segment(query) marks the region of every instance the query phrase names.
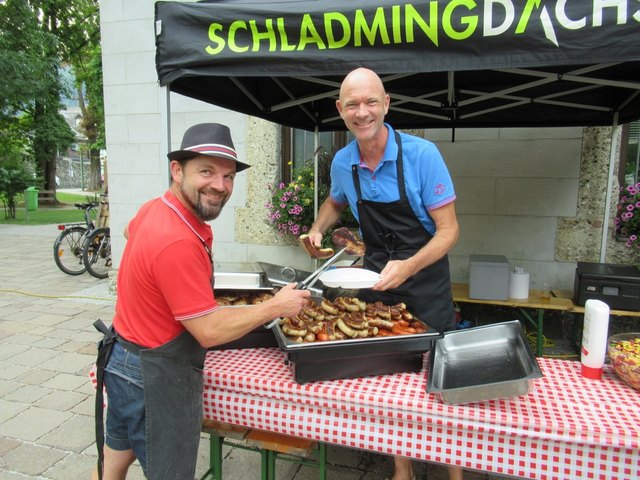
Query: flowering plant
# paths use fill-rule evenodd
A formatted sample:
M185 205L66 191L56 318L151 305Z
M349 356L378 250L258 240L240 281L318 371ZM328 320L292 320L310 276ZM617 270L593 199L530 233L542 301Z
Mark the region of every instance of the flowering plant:
M640 248L640 181L634 185L630 185L621 189L621 194L617 209L617 214L615 220L615 233L626 238L626 246Z
M268 220L276 229L279 234L286 237L297 237L307 232L312 224L314 219L314 173L312 165L306 165L298 171L293 180L287 184L283 182L276 185L268 185L271 195L271 201L264 205L268 210ZM326 196L326 186L320 185L318 196L320 203Z

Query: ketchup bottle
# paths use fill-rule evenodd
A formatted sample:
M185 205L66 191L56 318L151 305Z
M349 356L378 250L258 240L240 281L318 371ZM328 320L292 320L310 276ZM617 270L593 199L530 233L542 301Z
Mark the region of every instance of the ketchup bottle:
M590 299L585 302L585 311L582 344L581 347L581 374L585 377L591 379L600 379L606 356L610 308L607 304L599 300L594 299Z

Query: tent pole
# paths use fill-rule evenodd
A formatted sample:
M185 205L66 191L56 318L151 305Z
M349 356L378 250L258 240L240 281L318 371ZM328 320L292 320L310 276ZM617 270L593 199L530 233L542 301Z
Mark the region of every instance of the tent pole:
M160 98L160 109L161 123L164 123L165 128L161 128L161 139L160 150L161 158L166 158L166 156L171 150L171 118L170 89L170 85L166 86L160 87L161 97L164 93L164 102ZM169 166L169 162L165 161L160 163L166 167L165 175L169 184L171 180Z
M318 197L319 181L318 177L319 149L319 131L317 125L314 130L314 220L317 218L319 205L318 204L319 200Z
M618 127L618 112L615 112L613 120L611 135L610 155L605 204L600 253L600 263L605 263L606 253L606 247L608 239L608 227L612 196L614 167L617 149L616 148L616 134Z

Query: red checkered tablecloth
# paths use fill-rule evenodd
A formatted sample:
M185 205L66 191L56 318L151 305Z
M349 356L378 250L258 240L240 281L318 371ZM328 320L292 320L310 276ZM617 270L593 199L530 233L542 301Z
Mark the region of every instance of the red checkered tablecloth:
M426 369L422 372L296 384L283 352L277 349L214 350L208 353L204 373L204 418L313 439L329 443L393 455L404 455L415 459L459 465L468 468L533 479L640 479L640 394L623 384L607 366L602 380L588 380L580 376L580 362L538 358L544 377L535 381L529 395L464 405L445 405L435 395L426 393Z

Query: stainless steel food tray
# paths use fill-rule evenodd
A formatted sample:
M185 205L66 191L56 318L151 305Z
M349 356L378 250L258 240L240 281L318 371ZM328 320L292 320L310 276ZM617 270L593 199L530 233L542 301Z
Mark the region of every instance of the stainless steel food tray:
M217 266L214 270L214 290L226 290L230 289L237 290L272 290L273 286L262 269L257 265L250 263L228 263Z
M427 391L436 393L440 400L449 404L460 404L528 394L533 379L542 377L542 373L532 352L524 336L522 326L518 320L444 333L444 337L436 341L430 353L428 374Z

